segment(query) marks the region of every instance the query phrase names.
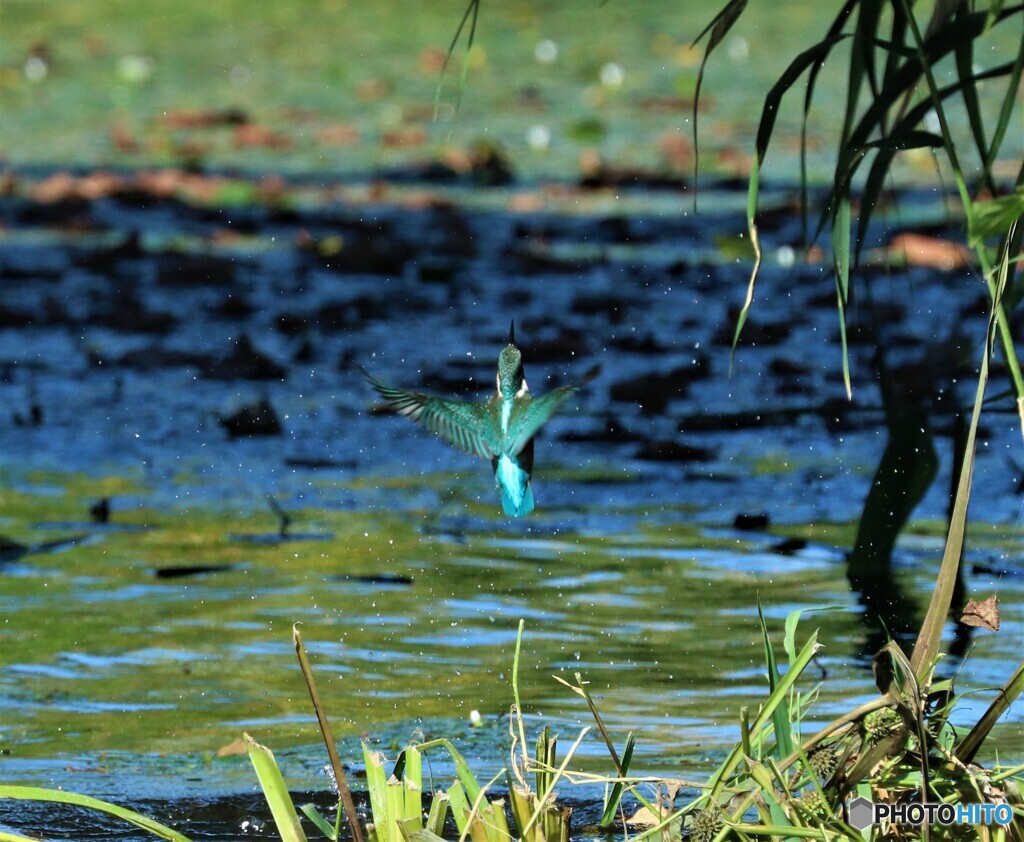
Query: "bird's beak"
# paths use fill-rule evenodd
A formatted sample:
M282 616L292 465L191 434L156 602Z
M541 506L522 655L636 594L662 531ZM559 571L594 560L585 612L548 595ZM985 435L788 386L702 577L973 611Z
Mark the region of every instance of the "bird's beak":
M508 340L508 344L513 345L515 344L514 325L514 319L513 319L510 326L510 330Z

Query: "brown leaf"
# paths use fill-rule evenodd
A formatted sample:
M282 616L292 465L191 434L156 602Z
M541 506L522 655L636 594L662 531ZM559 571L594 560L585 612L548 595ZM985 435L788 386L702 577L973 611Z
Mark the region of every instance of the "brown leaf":
M424 127L416 125L397 127L382 133L380 138L381 142L385 147L393 148L421 146L428 141L428 133Z
M981 602L969 598L960 618L960 622L965 625L984 628L994 631L998 631L1000 627L1000 615L998 607L998 598L995 594Z
M889 244L888 249L892 258L902 257L903 261L908 265L934 268L947 271L965 267L969 264L970 253L963 244L920 234L908 232L897 235Z
M286 135L252 123L245 123L235 127L233 135L233 143L236 148L264 148L278 150L287 150L292 148L293 142L291 138Z
M626 824L632 826L642 826L646 827L653 826L659 823L663 820L664 816L656 816L648 807L640 807L633 815L626 819Z
M247 754L247 748L245 742L240 737L231 742L217 749L216 754L217 757L227 757Z
M360 139L360 131L355 125L347 123L337 123L324 126L317 133L316 137L319 142L326 145L341 146L346 146L358 143Z

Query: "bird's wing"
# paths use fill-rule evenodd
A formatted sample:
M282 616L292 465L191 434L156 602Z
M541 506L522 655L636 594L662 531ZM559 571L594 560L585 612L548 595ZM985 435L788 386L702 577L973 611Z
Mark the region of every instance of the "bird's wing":
M566 401L582 387L579 386L565 386L554 390L540 397L533 399L524 406L519 417L512 419L511 430L514 434L507 439L504 450L509 455L518 455L539 430Z
M516 434L505 441L504 452L513 455L518 455L540 429L550 418L570 397L592 381L601 373L601 365L596 365L587 371L579 383L555 389L539 398L533 398L524 405L521 415L513 420L512 428Z
M411 392L386 385L364 371L364 375L373 387L390 405L396 412L410 418L458 449L478 457L492 459L497 453L496 443L490 441L487 432L485 408L481 405L444 399L420 393Z

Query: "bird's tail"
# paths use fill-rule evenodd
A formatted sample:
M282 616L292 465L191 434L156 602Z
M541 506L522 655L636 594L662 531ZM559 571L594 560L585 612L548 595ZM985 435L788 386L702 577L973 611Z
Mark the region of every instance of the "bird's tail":
M495 462L495 476L500 489L503 508L506 515L513 517L520 517L526 515L534 509L534 497L529 474L507 456L503 455Z
M521 517L530 513L535 508L534 494L531 486L527 486L524 493L517 497L505 487L501 486L501 496L504 513L511 517Z

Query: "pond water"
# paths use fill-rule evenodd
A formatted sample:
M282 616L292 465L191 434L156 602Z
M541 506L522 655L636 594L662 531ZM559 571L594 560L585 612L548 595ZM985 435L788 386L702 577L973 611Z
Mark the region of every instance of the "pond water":
M883 642L882 620L907 645L930 597L943 542L957 413L971 406L987 309L985 284L953 255L944 266L907 266L884 249L901 230L961 242L931 156L916 149L897 157L894 186L869 233L849 317L854 401L844 399L834 286L823 240L805 259L796 209L802 88L781 109L762 189L765 265L736 359L729 352L752 258L744 224L749 153L764 95L792 57L824 33L834 9L805 0L752 4L709 65L700 112L703 190L694 213L690 121L701 50L690 43L718 9L698 2L485 4L462 88L460 48L444 77L440 68L464 4L180 0L141 19L134 1L6 0L0 51L0 159L13 167L0 174L0 782L60 787L130 804L199 839L272 836L247 757L216 754L246 731L275 750L290 786L329 806L324 754L290 639L299 622L346 762L358 773L363 735L394 757L406 740L449 736L485 779L506 763L515 631L526 620L519 680L528 727L553 726L566 746L591 719L584 702L552 677L587 680L615 742L637 733L634 772L702 780L738 737L739 711L767 695L758 605L779 648L786 615L802 610L801 641L816 628L825 647L800 686L817 691L807 730L875 695L869 657ZM1001 597L999 634L948 627L942 674L957 676L957 724L970 725L1020 661L1023 575L1020 431L998 360L982 425L964 575L969 595ZM513 318L534 394L597 374L536 439L535 512L521 521L503 517L489 468L379 408L359 368L397 386L482 400L493 389L495 364ZM873 348L878 337L913 424L929 427L939 472L894 550L892 572L870 588L847 572L846 556L887 437ZM808 116L808 173L827 183L844 94L843 44ZM0 802L0 827L78 839L111 839L121 828L65 810ZM1016 708L1005 717L983 762L1024 758L1024 730ZM1019 45L997 26L977 46L978 71ZM602 743L591 733L573 762L587 771L611 772ZM1016 174L1024 133L1008 131L996 172ZM571 786L561 793L588 814L601 793ZM1002 86L980 86L983 109L999 103ZM451 763L432 755L438 785L447 785ZM966 115L951 109L953 132L966 133Z
M548 722L567 739L590 721L584 703L550 676L584 676L617 743L637 732L636 772L700 778L737 738L739 709L766 696L758 602L779 647L787 613L830 606L839 610L804 615L801 639L817 627L825 649L805 678L822 684L807 724L823 723L875 694L868 661L879 631L848 582L844 559L886 435L866 334L872 319L886 340L891 368L935 387L929 410L941 471L895 551L892 590L923 614L942 550L955 408L969 405L984 324L983 283L969 271L888 267L875 250L851 317L854 402L843 398L833 286L825 265L793 258L801 224L786 188L767 191L774 222L764 230L767 264L731 376L729 348L749 269L742 229L743 194L719 185L704 195L699 219L681 193L536 184L481 190L422 182L289 182L285 201L228 204L158 198L129 173L97 195L38 200L39 178L27 177L0 204L0 274L4 279L0 352L0 618L0 779L125 798L172 817L184 800L246 795L255 782L246 758L214 756L246 730L276 750L290 784L305 790L327 789L315 723L291 646L291 624L299 622L346 760L356 762L362 733L388 750L415 736L450 736L485 773L504 763L516 627L526 619L519 683L530 727ZM487 464L451 450L404 419L379 414L359 366L394 385L468 397L486 395L512 317L534 394L602 371L538 436L534 479L538 511L519 521L503 517ZM971 655L942 663L964 697L957 721L971 723L1019 661L1021 626L1020 432L1007 400L995 400L983 421L965 577L971 595L1000 594L1003 630L955 641ZM912 190L901 197L900 217L943 234L943 198ZM265 400L276 416L277 434L241 436L234 411ZM1015 709L997 732L1002 761L1024 756L1024 735ZM583 768L609 771L600 741L591 737L577 755ZM253 190L251 183L219 180L213 192ZM896 224L890 216L871 235L884 242ZM26 815L0 802L0 823ZM955 379L943 374L946 358L961 365ZM284 538L275 506L290 516Z

